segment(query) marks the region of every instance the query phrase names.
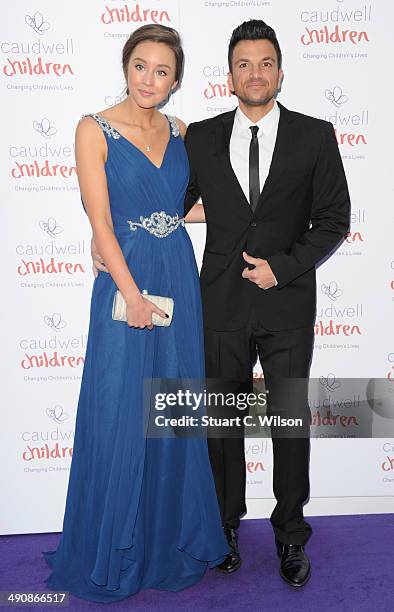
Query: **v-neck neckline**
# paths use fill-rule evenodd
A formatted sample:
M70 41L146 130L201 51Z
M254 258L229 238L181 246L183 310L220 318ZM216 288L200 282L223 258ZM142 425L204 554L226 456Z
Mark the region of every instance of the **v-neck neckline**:
M169 132L169 138L166 145L160 165L158 166L135 144L127 138L117 129L112 126L105 118L100 115L96 115L101 118L101 120L106 122L110 129L117 133L121 139L122 139L145 158L149 164L153 166L157 170L161 170L165 161L167 153L172 137L172 127L168 119L167 115L165 115L168 124Z

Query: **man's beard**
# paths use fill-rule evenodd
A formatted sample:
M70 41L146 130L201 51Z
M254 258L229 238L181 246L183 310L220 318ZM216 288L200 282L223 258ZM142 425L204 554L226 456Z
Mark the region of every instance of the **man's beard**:
M254 107L264 106L268 104L274 97L276 93L277 92L268 92L264 97L257 99L253 99L246 97L244 97L240 95L235 93L240 101L243 102L244 105Z

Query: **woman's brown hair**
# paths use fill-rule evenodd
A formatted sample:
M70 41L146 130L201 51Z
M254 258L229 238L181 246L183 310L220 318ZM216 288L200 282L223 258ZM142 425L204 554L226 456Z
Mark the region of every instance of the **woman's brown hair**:
M184 63L184 55L179 34L175 29L159 24L149 24L141 27L133 32L125 43L122 54L122 63L124 75L127 82L127 73L129 61L132 53L137 45L146 41L151 41L161 43L167 45L174 53L176 62L175 79L179 84L182 78ZM127 95L129 91L127 87Z

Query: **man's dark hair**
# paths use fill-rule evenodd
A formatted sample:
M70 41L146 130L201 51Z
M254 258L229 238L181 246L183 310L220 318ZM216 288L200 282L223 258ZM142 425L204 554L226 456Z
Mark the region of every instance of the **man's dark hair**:
M270 41L276 50L277 56L278 69L280 69L282 65L282 53L274 30L262 20L250 20L243 23L233 30L229 44L228 53L229 70L232 74L232 61L234 48L240 41L247 40L260 40L265 39Z

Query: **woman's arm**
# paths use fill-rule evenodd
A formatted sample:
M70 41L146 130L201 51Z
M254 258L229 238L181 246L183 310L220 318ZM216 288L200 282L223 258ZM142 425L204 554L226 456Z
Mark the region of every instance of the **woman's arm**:
M106 264L106 266L114 281L126 300L136 299L140 293L134 281L128 268L118 242L114 234L110 208L106 177L104 167L106 152L106 144L103 136L93 119L85 118L79 122L76 132L76 159L79 185L85 208L91 224L93 233L93 239Z
M85 208L92 227L94 242L106 265L107 269L126 301L128 324L137 327L152 326L151 316L152 312L156 312L154 305L143 298L130 272L118 242L114 234L109 202L108 190L104 166L107 153L107 148L104 136L92 118L85 118L79 122L76 132L76 159L79 184ZM164 317L165 313L159 312Z

